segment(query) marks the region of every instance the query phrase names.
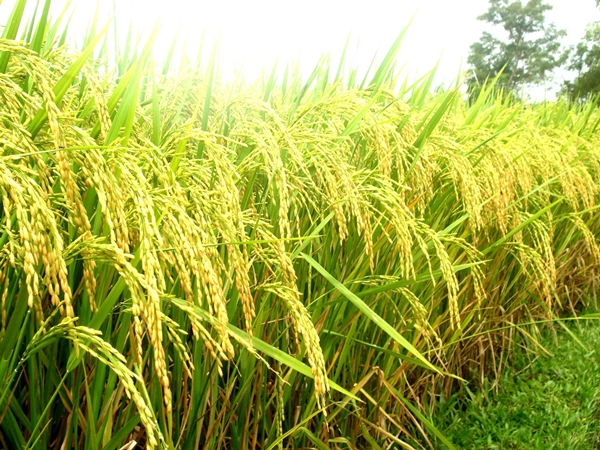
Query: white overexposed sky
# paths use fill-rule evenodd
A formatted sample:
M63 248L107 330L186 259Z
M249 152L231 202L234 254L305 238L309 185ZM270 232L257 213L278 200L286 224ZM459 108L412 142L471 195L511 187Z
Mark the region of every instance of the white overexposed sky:
M456 79L461 70L465 68L470 44L478 40L486 24L475 19L489 7L487 0L275 0L223 0L217 1L177 0L104 0L100 2L103 21L111 17L113 6L118 10L115 15L118 28L126 29L131 24L142 33L147 33L159 19L162 31L155 47L155 53L158 58L166 53L176 32L191 56L196 54L201 35L204 31L207 48L220 36L219 59L221 68L226 75L234 69L243 69L248 78L254 78L263 67L271 68L274 62L299 61L301 72L308 74L323 53L331 53L334 63L339 57L350 35L349 66L366 70L374 56L382 58L403 27L414 17L399 53L399 67L403 67L406 75L412 78L427 72L439 61L437 82L449 84ZM567 30L566 44L574 44L582 38L587 23L600 19L600 11L595 5L595 0L547 0L555 8L547 14L548 21ZM72 0L73 16L70 27L75 35L82 33L96 9L96 0ZM0 23L4 24L16 0L0 0ZM67 0L53 0L53 9L56 17Z

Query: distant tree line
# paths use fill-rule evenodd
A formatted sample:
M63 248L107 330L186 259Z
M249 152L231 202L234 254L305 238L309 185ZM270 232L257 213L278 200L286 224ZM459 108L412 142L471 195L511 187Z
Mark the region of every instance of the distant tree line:
M563 67L575 74L573 79L563 83L561 93L576 101L583 101L591 98L600 93L600 22L589 23L582 41L574 47L567 48L561 44L560 38L566 35L565 30L558 29L555 24L546 22L546 13L553 8L543 0L490 0L488 10L477 18L488 23L496 30L501 29L499 36L488 31L483 32L478 42L471 45L468 61L472 73L467 81L470 95L476 96L484 82L494 79L497 87L503 89L507 94L520 97L525 87L539 85L550 79L556 68ZM600 0L596 0L596 4L600 7Z

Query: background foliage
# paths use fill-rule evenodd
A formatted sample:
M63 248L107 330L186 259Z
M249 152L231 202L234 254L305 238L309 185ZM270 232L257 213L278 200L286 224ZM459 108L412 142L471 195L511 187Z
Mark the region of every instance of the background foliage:
M494 34L485 31L478 42L472 44L468 60L473 72L469 83L470 91L477 91L477 87L487 79L498 78L497 86L520 96L525 87L542 83L548 78L555 68L560 67L566 61L567 55L560 42L560 38L566 35L566 31L557 29L555 25L546 23L545 13L553 8L549 4L541 0L529 0L524 4L519 0L490 0L488 11L477 18L503 30L503 35Z

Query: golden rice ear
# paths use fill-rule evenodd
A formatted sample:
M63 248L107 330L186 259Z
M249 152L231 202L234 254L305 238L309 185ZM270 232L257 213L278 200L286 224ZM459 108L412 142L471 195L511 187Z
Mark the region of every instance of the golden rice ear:
M299 72L287 74L279 87L275 69L269 81L229 83L218 78L212 61L205 73L190 64L159 74L150 59L150 43L140 52L131 41L112 68L92 58L92 44L80 56L54 46L58 24L34 24L24 37L41 33L36 45L0 38L0 113L0 355L0 400L0 422L6 412L12 436L41 436L39 447L74 443L91 448L120 445L144 434L148 448L244 445L258 448L293 435L294 445L362 443L371 432L381 447L400 446L409 432L403 421L420 406L457 386L451 375L468 376L502 367L520 325L552 318L565 310L564 295L574 309L585 304L587 291L596 287L600 266L598 197L600 193L600 141L596 107L510 104L490 94L473 107L459 101L456 91L430 93L432 78L409 88L394 86L389 56L367 89L353 87L354 81L330 83L325 64L308 84ZM56 403L67 417L46 422ZM54 399L46 407L38 399Z
M135 404L141 421L145 428L148 448L152 449L164 446L165 440L158 423L155 414L141 392L135 385L144 381L128 367L126 360L120 352L102 339L100 331L82 326L73 326L72 320L66 319L61 324L52 328L52 332L61 332L64 326L65 337L73 341L76 346L110 368L119 378L128 398Z

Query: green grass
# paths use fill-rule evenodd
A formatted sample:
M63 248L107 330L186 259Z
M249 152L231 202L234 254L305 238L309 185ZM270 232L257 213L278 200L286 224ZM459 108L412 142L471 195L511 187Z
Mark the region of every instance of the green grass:
M555 334L546 329L540 343L548 352L519 349L514 353L514 361L505 369L497 380L487 380L483 390L470 391L466 387L449 400L439 404L439 412L435 415L436 422L443 432L459 449L549 449L590 450L600 448L600 325L597 320L569 322L569 326L579 342L563 330Z

